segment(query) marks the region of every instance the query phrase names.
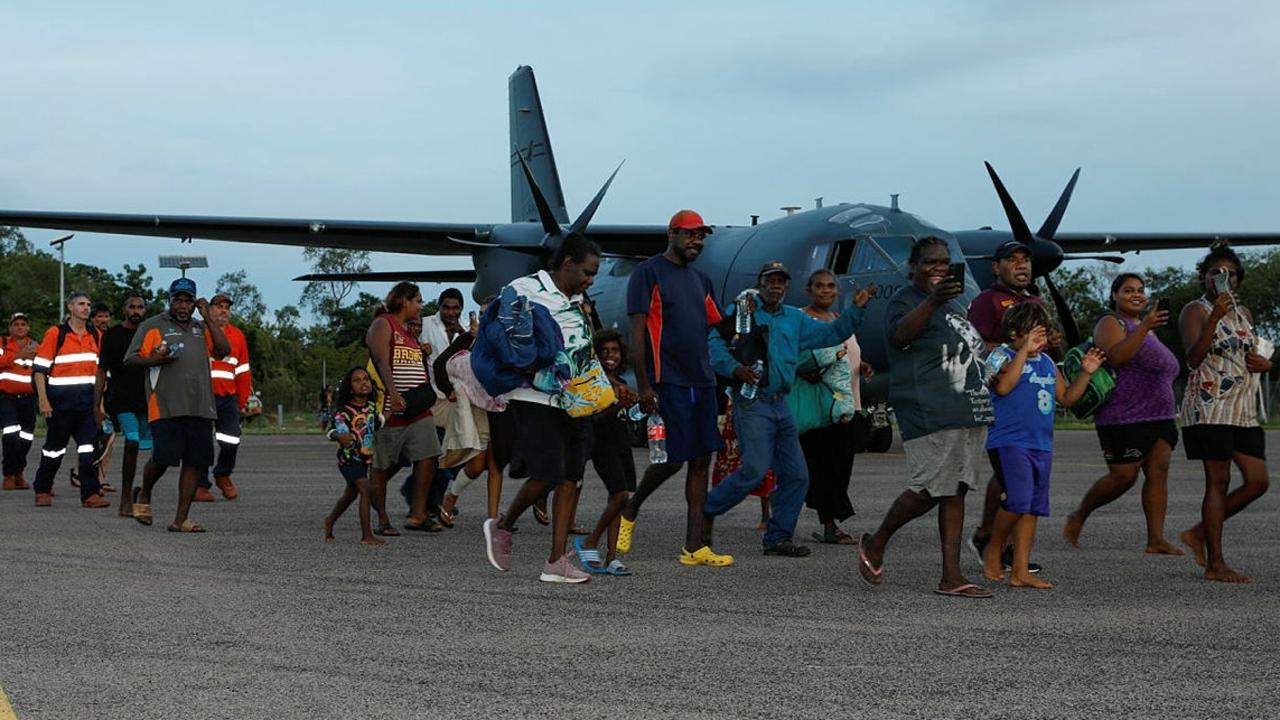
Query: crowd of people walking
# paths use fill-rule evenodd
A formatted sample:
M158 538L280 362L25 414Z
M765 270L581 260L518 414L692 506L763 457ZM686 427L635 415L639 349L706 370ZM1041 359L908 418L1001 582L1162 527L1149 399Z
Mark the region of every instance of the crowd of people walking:
M485 473L484 556L497 571L512 571L516 524L527 513L552 529L540 580L565 584L633 573L622 560L641 538L640 511L654 491L684 468L687 515L678 563L723 568L736 560L713 543L715 520L753 494L762 497L762 554L802 559L812 551L795 533L805 504L818 513L818 543L851 546L857 573L870 586L883 584L890 541L904 525L937 509L941 564L937 594L966 598L991 598L993 589L965 575L961 548L973 548L985 579L1038 590L1054 587L1032 555L1038 518L1049 516L1054 420L1059 407L1089 406L1107 470L1064 521L1063 536L1076 547L1092 514L1128 491L1142 474L1147 554L1182 555L1165 531L1170 460L1179 440L1206 473L1201 522L1177 535L1212 581L1249 582L1225 562L1222 525L1268 490L1259 375L1271 369L1272 344L1259 335L1237 292L1246 270L1230 247L1214 246L1196 268L1204 294L1181 309L1177 324L1190 374L1180 404L1173 393L1180 362L1154 331L1171 321L1167 300L1151 303L1140 275L1123 272L1112 283L1108 309L1085 344L1070 349L1035 291L1029 249L1012 240L994 252L995 283L966 306L947 241L931 236L915 241L908 260L911 281L887 299L884 327L889 356L889 396L906 454L907 484L874 530L852 534L842 527L855 513L849 490L855 454L867 433L859 386L871 373L855 337L876 287L857 288L842 306L835 274L821 269L804 280L810 304L800 309L783 303L794 278L780 261L761 266L754 285L722 308L710 278L695 266L712 230L694 210L671 217L666 252L639 263L630 275L626 301L629 326L605 330L586 295L600 269L602 249L579 234L564 238L545 269L513 280L463 321L463 294L451 287L438 296L438 313L423 318L424 297L413 282L396 283L367 330L368 364L347 370L335 391L322 396L321 414L345 487L322 526L327 541L348 507L357 503L361 544L382 545L400 533L388 510L387 486L400 469L407 472L401 492L411 508L402 530L429 533L455 527L460 497ZM190 516L192 503L240 495L232 479L252 378L245 336L229 322L232 297L199 298L193 280L173 281L167 311L147 319L142 297L126 298L121 323L109 327L111 310L76 292L67 299L67 318L34 340L26 314L14 314L0 349L0 426L3 430L4 490L33 490L36 506L51 506L62 457L74 450L82 507L108 508L101 435L122 437L119 514L150 526L155 488L169 467L179 467L179 494L171 532L204 532ZM595 523L580 525L576 516L588 461L602 481L608 497ZM32 488L23 474L38 411L48 429ZM981 521L970 537L963 534L966 494L985 481ZM650 462L638 473L630 428L639 423L648 433ZM523 482L502 508L502 484L507 474ZM134 483L141 452L150 450L140 485ZM1230 491L1232 464L1244 483Z

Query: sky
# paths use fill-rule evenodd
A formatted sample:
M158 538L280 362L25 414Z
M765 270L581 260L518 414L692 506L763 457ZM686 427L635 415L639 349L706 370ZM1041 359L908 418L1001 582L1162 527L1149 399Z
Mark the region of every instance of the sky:
M784 206L847 201L887 204L890 193L900 193L902 207L950 230L1008 226L981 163L992 161L1033 227L1038 226L1076 166L1084 169L1061 231L1280 231L1276 165L1280 158L1280 53L1274 52L1280 5L1272 2L851 2L549 3L285 2L176 2L0 4L4 59L0 64L0 209L491 223L509 221L507 77L519 64L535 69L571 218L577 214L620 160L627 161L595 218L597 222L663 224L677 208L693 207L714 224L746 224L753 213L769 220ZM297 303L302 286L289 280L307 269L298 248L80 234L67 245L67 259L117 269L144 261L165 282L175 272L154 270L160 254L206 254L212 267L190 273L208 288L221 273L245 268L271 308ZM467 260L380 253L371 260L375 270L465 267ZM1126 267L1192 263L1197 252L1145 252ZM28 230L37 245L60 235L56 231ZM380 295L385 283L361 286Z

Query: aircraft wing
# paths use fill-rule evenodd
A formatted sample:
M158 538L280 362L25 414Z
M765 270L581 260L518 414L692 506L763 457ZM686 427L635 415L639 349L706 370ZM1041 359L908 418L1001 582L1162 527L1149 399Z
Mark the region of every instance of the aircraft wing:
M310 219L251 218L200 216L0 210L0 225L128 235L202 239L298 246L313 246L432 255L470 255L473 248L453 240L472 241L488 234L493 224L460 224Z
M614 225L592 224L585 234L600 245L603 252L608 256L646 258L662 253L668 245L666 225Z
M493 223L470 224L342 220L303 218L251 218L239 217L0 210L0 225L127 235L199 239L297 246L311 246L430 255L471 255L476 248L490 245L489 235L497 225ZM663 251L667 243L665 226L657 225L592 225L586 234L600 244L606 255L624 257L648 257Z
M397 282L402 281L439 283L456 282L475 282L477 275L475 270L459 269L457 270L426 270L380 271L337 273L317 273L305 274L292 279L296 281L326 281L343 282L347 281L358 282L364 281L375 282Z
M1153 233L1131 232L1109 233L1059 232L1053 238L1066 253L1107 251L1130 252L1150 250L1193 248L1206 249L1216 240L1228 240L1232 246L1263 245L1280 244L1280 233L1177 233Z

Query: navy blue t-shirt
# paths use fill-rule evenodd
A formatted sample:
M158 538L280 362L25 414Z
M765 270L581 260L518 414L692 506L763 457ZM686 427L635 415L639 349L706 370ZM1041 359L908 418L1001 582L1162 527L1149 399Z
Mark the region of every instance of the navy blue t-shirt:
M692 267L676 265L661 254L639 263L629 278L627 301L627 315L645 314L649 341L647 368L651 382L703 388L715 386L715 378L710 365L707 334L710 327L722 319L714 297L714 290L710 278L702 271Z

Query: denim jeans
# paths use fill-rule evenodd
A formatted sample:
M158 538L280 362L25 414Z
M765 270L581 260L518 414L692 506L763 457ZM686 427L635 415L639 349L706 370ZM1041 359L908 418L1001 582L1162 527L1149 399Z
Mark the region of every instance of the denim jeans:
M773 468L778 484L772 496L772 512L764 538L764 546L771 547L793 536L809 483L808 471L799 441L797 428L783 395L759 395L753 400L743 399L735 390L734 399L734 424L742 454L742 465L710 491L703 511L710 516L718 516L735 507L762 482L767 471Z

